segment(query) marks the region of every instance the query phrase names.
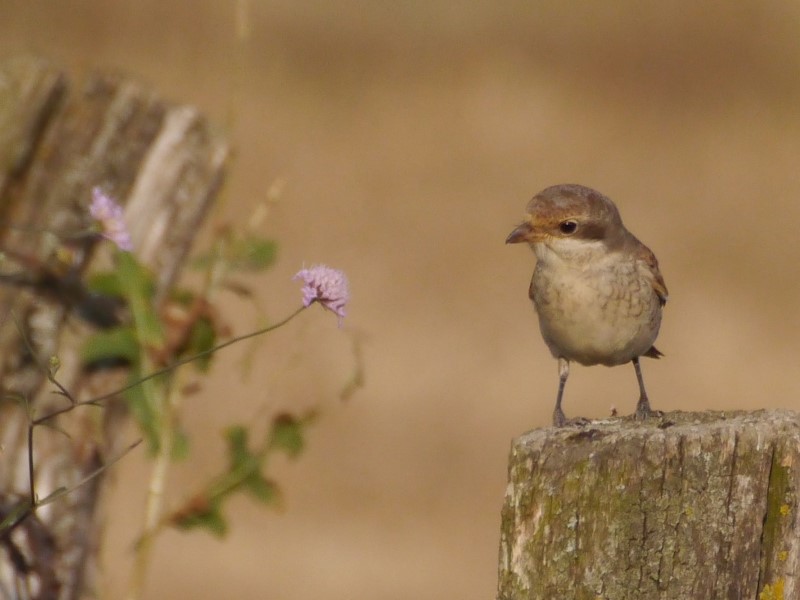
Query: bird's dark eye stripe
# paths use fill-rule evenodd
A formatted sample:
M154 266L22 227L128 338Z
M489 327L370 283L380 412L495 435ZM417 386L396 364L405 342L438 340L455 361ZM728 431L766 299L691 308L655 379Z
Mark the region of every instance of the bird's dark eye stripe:
M577 222L573 220L567 220L559 223L559 230L564 234L571 234L575 232L578 226Z

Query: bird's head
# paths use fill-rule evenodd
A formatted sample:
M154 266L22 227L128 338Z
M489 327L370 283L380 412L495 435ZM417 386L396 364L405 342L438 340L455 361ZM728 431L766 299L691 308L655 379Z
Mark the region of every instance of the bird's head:
M612 250L624 243L626 232L617 209L613 202L602 194L590 188L572 184L564 184L546 188L531 199L527 206L526 219L507 236L506 243L528 242L540 258L543 252L550 251L562 256L587 253L602 249Z

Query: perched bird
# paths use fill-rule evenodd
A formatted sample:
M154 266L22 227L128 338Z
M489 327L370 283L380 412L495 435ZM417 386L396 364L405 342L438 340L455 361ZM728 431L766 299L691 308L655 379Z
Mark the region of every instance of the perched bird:
M568 423L561 406L570 360L585 365L615 366L632 361L641 392L635 414L637 419L645 419L652 413L642 376L639 356L657 358L662 355L653 345L659 331L663 307L669 295L654 253L625 228L615 204L601 193L582 185L565 184L549 187L536 195L528 204L526 220L509 234L505 243L528 242L537 259L528 294L537 311L541 333L553 356L558 359L559 384L553 418L555 427Z

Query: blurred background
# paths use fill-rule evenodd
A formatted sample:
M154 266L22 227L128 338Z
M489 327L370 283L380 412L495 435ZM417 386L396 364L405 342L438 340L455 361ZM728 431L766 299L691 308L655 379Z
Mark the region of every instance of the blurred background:
M551 184L573 182L595 187L615 200L628 227L657 253L670 293L658 346L667 356L643 366L653 406L665 410L800 408L798 377L800 170L800 4L791 1L559 2L554 0L442 2L139 0L135 2L3 0L0 6L0 56L36 52L67 68L75 80L96 67L120 71L145 81L174 101L198 105L231 139L236 151L223 197L212 223L243 223L278 179L284 187L262 230L280 242L280 264L254 282L264 312L277 320L300 302L299 284L289 279L301 266L321 262L347 271L354 294L343 331L333 316L315 308L271 337L224 352L202 393L186 402L186 421L193 440L195 461L175 468L169 498L175 502L223 464L222 428L278 410L320 409L306 452L296 461L275 463L273 470L285 493L283 512L266 511L244 498L231 503L231 531L222 543L205 534L166 533L158 543L148 598L332 600L494 598L500 518L510 440L528 429L549 425L557 383L556 363L543 344L526 291L535 260L527 248L502 244L534 193ZM118 465L106 518L109 536L103 555L103 597L115 598L126 584L146 484L147 462L138 454ZM599 417L633 412L638 392L632 368L574 367L565 396L566 414ZM258 323L259 313L241 300L221 297L229 323L240 334ZM337 395L354 370L353 340L361 341L366 386L345 403Z

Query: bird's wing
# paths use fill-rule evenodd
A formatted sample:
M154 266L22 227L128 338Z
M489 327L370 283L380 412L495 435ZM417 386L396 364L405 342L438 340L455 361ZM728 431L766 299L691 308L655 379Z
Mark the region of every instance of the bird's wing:
M642 243L637 250L638 258L646 267L649 271L652 277L651 282L652 287L658 298L661 306L665 305L668 298L668 291L663 277L660 272L658 262L653 252Z

